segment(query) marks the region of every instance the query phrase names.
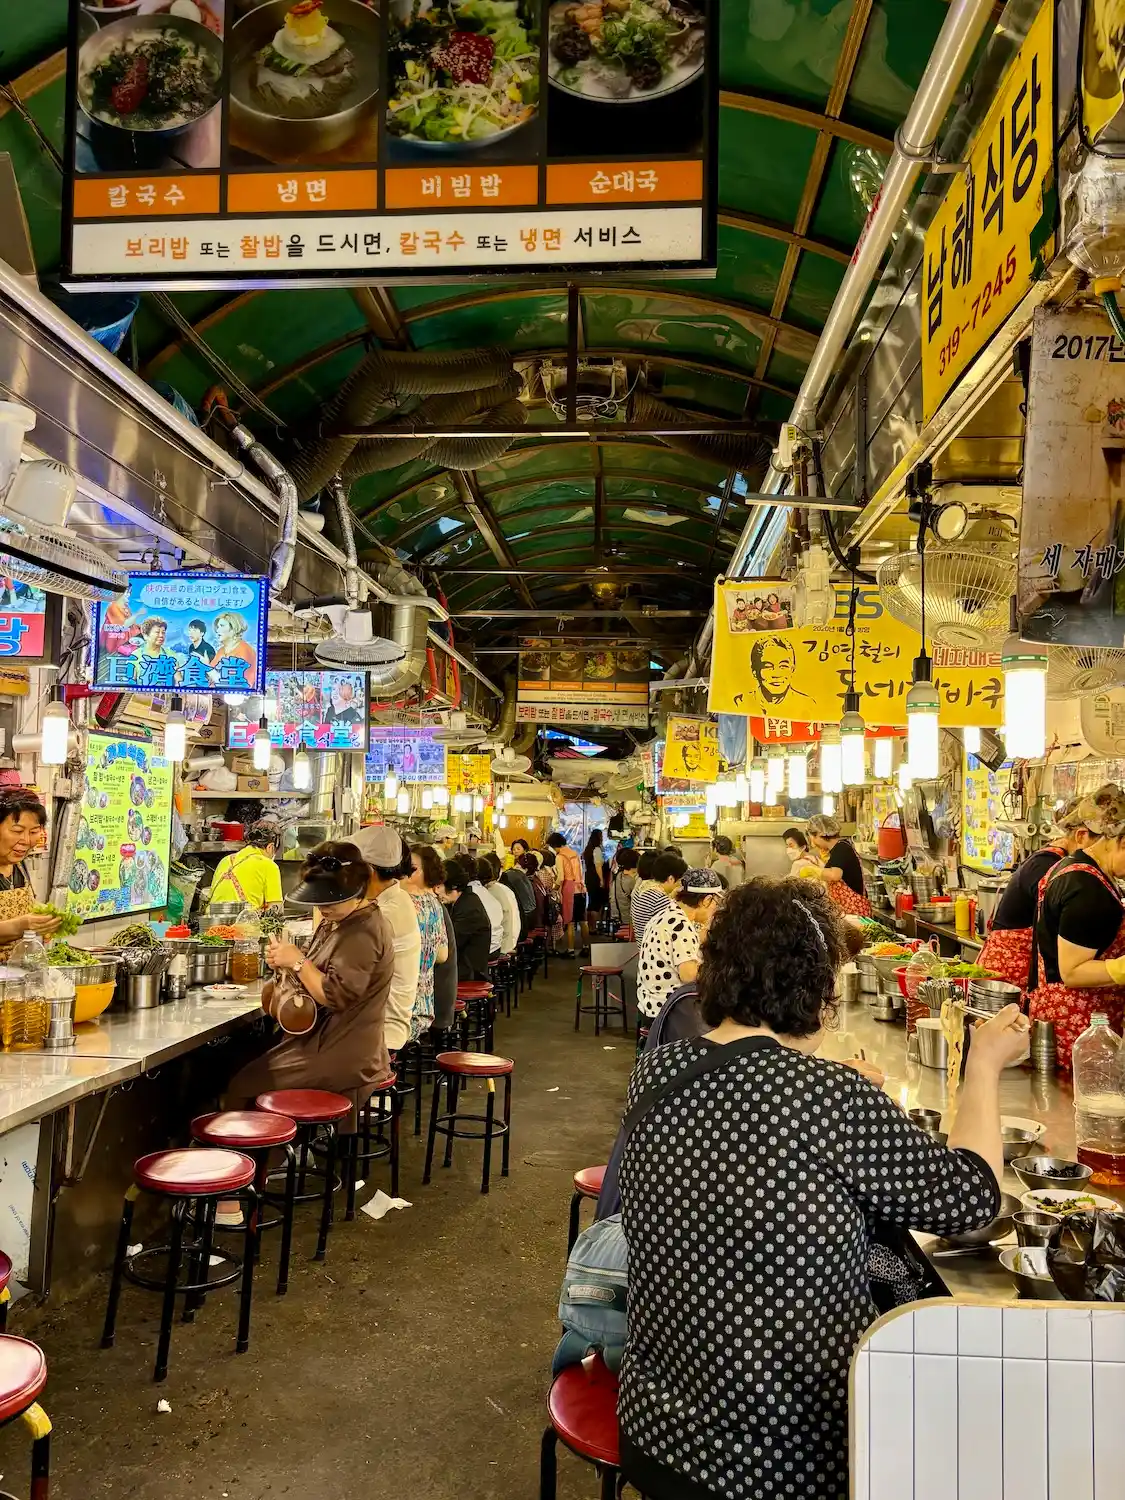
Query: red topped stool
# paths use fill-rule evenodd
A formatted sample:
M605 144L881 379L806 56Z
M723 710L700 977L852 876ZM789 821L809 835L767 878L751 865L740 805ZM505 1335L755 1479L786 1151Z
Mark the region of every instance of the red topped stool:
M277 1295L284 1295L287 1290L295 1201L297 1156L292 1146L298 1130L296 1122L287 1116L259 1111L244 1110L215 1112L198 1117L190 1124L192 1139L202 1145L237 1150L251 1157L256 1166L255 1187L259 1203L254 1231L256 1259L260 1259L263 1229L281 1226L282 1232L277 1289ZM285 1195L280 1217L264 1221L260 1208L267 1195L270 1154L275 1149L283 1149L287 1158Z
M359 1130L348 1141L346 1213L345 1220L352 1221L355 1217L355 1204L359 1175L362 1168L365 1176L372 1163L385 1158L389 1160L391 1197L397 1197L399 1192L399 1156L402 1101L396 1073L377 1085L359 1112Z
M458 983L456 992L457 1014L456 1028L461 1042L461 1050L492 1052L495 1014L494 985L487 981L465 981Z
M6 1330L11 1298L9 1287L13 1268L10 1258L0 1251L0 1333Z
M153 1379L159 1382L166 1376L176 1295L185 1295L185 1317L188 1321L207 1293L241 1279L239 1320L236 1347L239 1354L248 1350L257 1195L253 1186L257 1170L254 1160L239 1151L206 1148L167 1150L146 1155L134 1163L134 1184L126 1194L114 1261L101 1347L112 1348L123 1277L146 1289L163 1292L163 1302ZM249 1204L242 1259L231 1271L211 1279L210 1263L215 1214L220 1200L245 1197ZM163 1198L171 1204L171 1243L128 1253L136 1199L141 1191ZM145 1260L166 1256L164 1279L144 1276L136 1267ZM189 1224L195 1237L185 1246L185 1224ZM187 1248L186 1280L179 1281Z
M0 1427L20 1418L32 1438L32 1455L31 1500L47 1500L49 1489L49 1469L51 1422L37 1402L47 1382L47 1364L42 1350L28 1339L0 1334Z
M340 1122L352 1114L355 1102L343 1094L317 1089L272 1090L256 1097L256 1109L292 1119L297 1124L298 1176L294 1204L320 1200L323 1205L315 1260L324 1260L328 1236L333 1220L333 1197L337 1185L336 1170ZM318 1175L321 1169L308 1163L314 1141L322 1130L324 1135L323 1191L305 1192L308 1174ZM276 1206L278 1202L276 1195L267 1194L267 1201Z
M601 1500L616 1500L620 1458L617 1416L618 1381L605 1365L599 1354L591 1360L566 1367L553 1381L547 1397L547 1410L550 1424L544 1432L541 1444L540 1500L556 1500L557 1466L556 1443L559 1438L568 1449L596 1467L601 1477Z
M509 1176L512 1073L514 1069L514 1060L490 1054L462 1051L439 1054L436 1059L437 1075L434 1081L423 1184L430 1182L436 1136L440 1133L447 1137L443 1166L448 1169L452 1163L454 1141L456 1137L484 1141L481 1194L489 1192L492 1140L497 1137L502 1138L502 1177ZM486 1114L458 1114L458 1095L462 1082L474 1078L487 1080ZM502 1123L495 1122L495 1080L503 1076L505 1083ZM440 1113L440 1097L443 1080L447 1086L447 1113ZM478 1130L459 1129L465 1122L483 1127Z
M623 1031L627 1034L628 1028L623 983L623 966L598 966L586 965L579 968L576 992L575 1031L580 1029L581 1014L593 1012L595 1019L595 1036L599 1036L603 1025L608 1031L612 1012L620 1013ZM583 1005L583 985L586 977L591 978L593 990L593 1005ZM609 987L612 978L617 978L619 987L615 992Z
M574 1193L571 1201L567 1250L569 1254L578 1236L580 1206L583 1199L592 1199L596 1201L600 1195L606 1170L606 1165L581 1169L573 1174Z

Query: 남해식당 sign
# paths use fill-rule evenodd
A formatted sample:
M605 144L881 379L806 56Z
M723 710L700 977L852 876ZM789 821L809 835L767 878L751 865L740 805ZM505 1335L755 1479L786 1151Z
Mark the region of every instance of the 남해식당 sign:
M66 152L66 284L128 288L376 281L624 267L701 268L715 265L714 146L718 9L708 0L670 0L669 16L636 28L608 5L582 25L569 7L532 0L395 0L296 0L292 5L199 0L182 16L166 5L89 6L73 0L68 79L72 124Z
M1027 292L1035 267L1055 229L1054 208L1044 199L1044 185L1052 171L1054 156L1054 0L1044 0L973 142L967 165L955 176L925 234L921 292L923 411L927 422L950 389Z

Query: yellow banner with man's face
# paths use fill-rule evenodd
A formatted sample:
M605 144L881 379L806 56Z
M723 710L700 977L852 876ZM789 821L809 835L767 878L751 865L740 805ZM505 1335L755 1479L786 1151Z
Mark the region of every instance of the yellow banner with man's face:
M709 704L710 712L725 712L802 721L838 722L843 712L843 696L850 684L851 641L846 632L850 589L836 588L836 616L829 625L779 630L756 628L744 611L738 611L735 596L746 593L746 583L717 584ZM897 621L883 606L877 587L860 588L855 619L855 675L864 721L873 726L902 726L906 724L905 702L919 648L918 633ZM952 650L932 646L933 675L940 702L940 722L947 727L999 727L1003 718L1003 686L999 652Z
M718 727L715 722L688 717L670 717L668 721L661 774L663 780L681 779L691 782L715 782L719 768Z

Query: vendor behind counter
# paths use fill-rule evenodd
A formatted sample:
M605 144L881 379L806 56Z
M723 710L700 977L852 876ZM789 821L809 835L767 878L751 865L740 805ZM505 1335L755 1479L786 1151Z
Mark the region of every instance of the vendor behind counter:
M280 872L276 860L281 835L278 825L271 820L263 819L251 825L246 834L243 848L223 858L217 866L209 900L209 905L240 904L259 910L282 903L283 898Z

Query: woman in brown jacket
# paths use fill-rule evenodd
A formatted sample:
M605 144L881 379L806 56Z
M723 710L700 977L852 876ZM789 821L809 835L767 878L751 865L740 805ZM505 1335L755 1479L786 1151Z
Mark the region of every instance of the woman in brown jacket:
M360 1107L375 1087L393 1073L384 1037L385 1011L394 968L393 936L377 905L365 898L370 869L353 843L329 841L309 854L302 871L303 881L290 900L319 909L320 921L305 954L291 942L275 941L267 948L267 960L277 976L263 987L262 1005L265 1012L281 1019L290 1035L234 1076L229 1089L229 1108L248 1107L261 1092L289 1089L322 1089L347 1095ZM355 1109L342 1130L356 1130Z

